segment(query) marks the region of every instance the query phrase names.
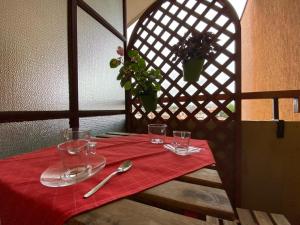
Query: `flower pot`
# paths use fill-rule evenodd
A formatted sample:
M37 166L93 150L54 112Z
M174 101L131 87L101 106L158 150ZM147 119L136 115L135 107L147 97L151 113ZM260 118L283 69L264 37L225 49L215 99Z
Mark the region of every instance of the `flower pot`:
M184 63L183 64L184 80L188 82L194 82L198 81L201 73L203 69L204 59L194 58L193 58L188 61Z
M157 96L157 92L148 92L150 93L146 93L140 94L140 99L144 108L146 111L147 112L155 111L157 107L157 103L158 101Z

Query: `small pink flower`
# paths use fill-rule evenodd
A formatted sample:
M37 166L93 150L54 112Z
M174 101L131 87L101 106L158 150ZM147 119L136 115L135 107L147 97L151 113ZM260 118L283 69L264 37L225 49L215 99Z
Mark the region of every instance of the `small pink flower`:
M124 56L124 49L122 47L118 46L117 50L117 54L121 56Z

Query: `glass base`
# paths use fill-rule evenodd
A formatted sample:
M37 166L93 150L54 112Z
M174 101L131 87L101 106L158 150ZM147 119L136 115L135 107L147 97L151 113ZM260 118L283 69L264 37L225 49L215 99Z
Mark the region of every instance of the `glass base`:
M61 162L55 164L46 169L41 175L40 180L41 184L48 187L60 187L69 186L78 183L87 179L91 177L97 173L102 169L105 167L106 161L104 157L100 155L94 154L90 154L89 157L89 163L88 168L86 167L77 168L76 170L71 170L65 171L63 167Z
M182 156L190 154L189 151L188 147L175 147L175 150L174 150L177 155L182 155Z
M156 144L163 144L164 143L163 139L158 138L154 138L150 140L151 143Z
M90 165L87 166L80 166L69 169L63 173L61 178L67 180L72 179L70 180L75 179L80 179L82 177L88 176L89 171L90 173L91 167Z
M202 149L202 148L195 147L193 146L189 146L188 150L184 149L184 151L178 151L178 148L175 148L173 145L169 144L164 144L164 148L178 155L183 156L190 155L195 153L199 153Z

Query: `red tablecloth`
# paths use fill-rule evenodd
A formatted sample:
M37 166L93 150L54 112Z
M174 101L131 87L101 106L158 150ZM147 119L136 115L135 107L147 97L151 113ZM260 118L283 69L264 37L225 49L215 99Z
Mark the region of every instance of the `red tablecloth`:
M13 157L0 161L0 225L61 225L69 218L84 211L91 209L112 201L141 191L195 170L214 163L214 159L206 141L196 140L191 141L192 146L205 147L201 152L187 156L179 156L164 149L162 145L149 144L147 135L137 135L139 136L120 137L104 139L97 143L97 153L106 157L107 163L106 167L93 177L80 183L67 187L51 188L41 185L39 180L42 172L59 159L55 146L30 153ZM83 199L83 195L106 176L117 168L120 162L131 158L133 162L133 167L127 172L111 179L106 185L95 194L87 199Z

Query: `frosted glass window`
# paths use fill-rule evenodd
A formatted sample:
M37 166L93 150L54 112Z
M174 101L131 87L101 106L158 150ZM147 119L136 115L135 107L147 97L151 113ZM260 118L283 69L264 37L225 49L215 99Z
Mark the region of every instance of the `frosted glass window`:
M94 117L84 118L80 118L80 128L82 129L91 130L92 134L96 136L98 134L102 134L106 132L113 131L125 131L125 115L115 115L111 116L106 116Z
M105 1L93 0L85 0L86 3L90 6L116 29L122 34L123 34L123 5L121 0L109 0Z
M40 148L49 146L56 145L62 141L60 134L60 131L64 129L69 127L69 120L65 119L60 119L56 120L33 121L27 122L5 123L0 124L0 132L1 136L0 143L0 158L32 151Z
M28 1L10 0L0 0L0 12L1 16L0 25L0 80L1 86L0 111L51 110L65 110L69 108L68 97L68 75L67 34L67 1L55 0L32 0Z
M119 81L116 80L118 69L111 69L109 66L109 62L112 57L118 57L116 52L117 46L123 46L123 43L118 38L78 7L78 63L79 97L79 110L105 110L107 109L112 110L125 109L125 96L124 89L119 86Z

